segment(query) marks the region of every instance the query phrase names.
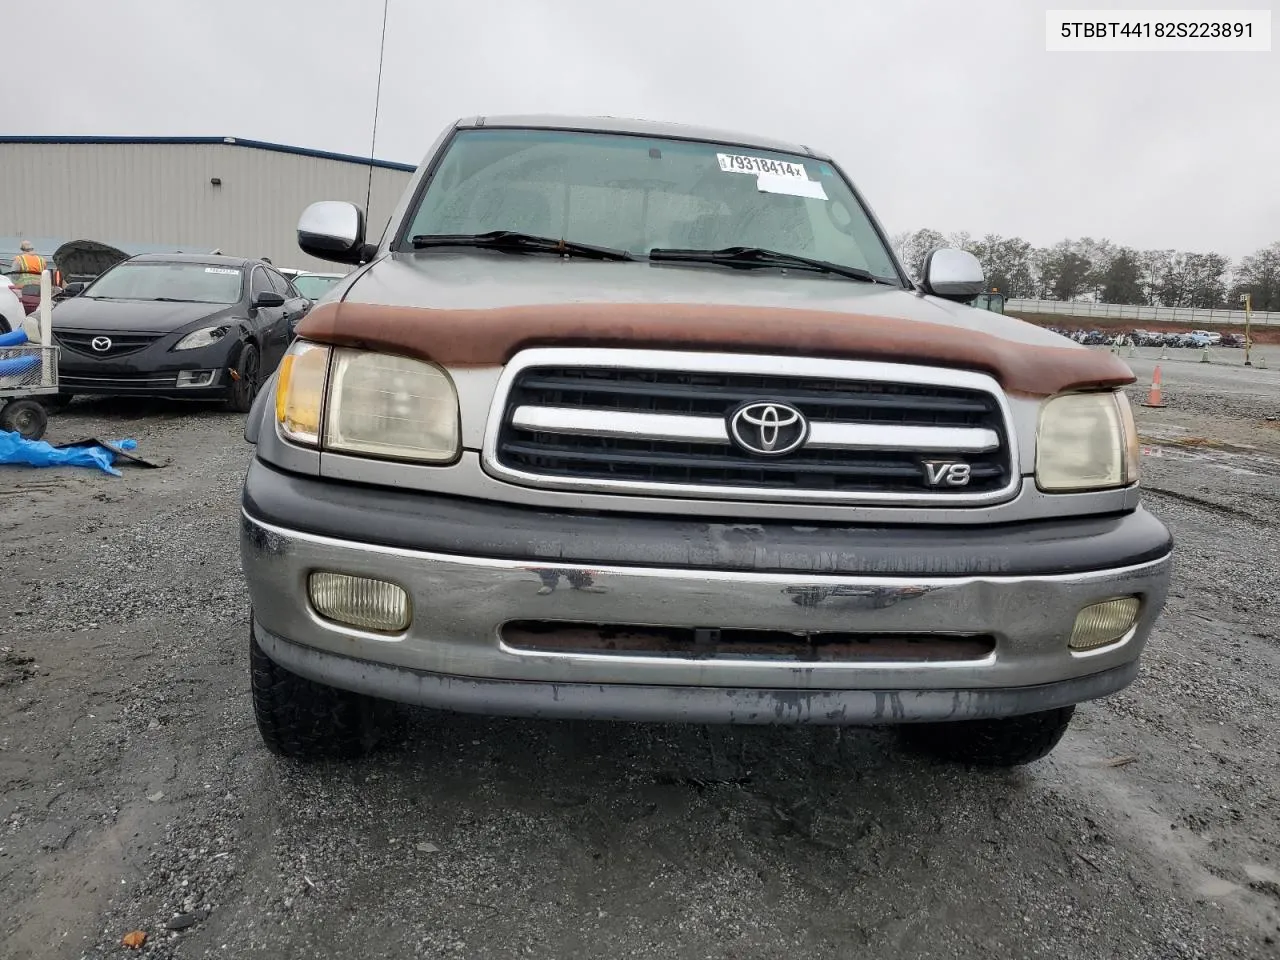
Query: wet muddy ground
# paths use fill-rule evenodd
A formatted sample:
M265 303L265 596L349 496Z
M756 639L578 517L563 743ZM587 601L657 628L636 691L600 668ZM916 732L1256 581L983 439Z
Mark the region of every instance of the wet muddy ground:
M406 739L362 762L304 767L267 755L253 727L246 678L247 611L236 546L238 488L250 454L234 415L178 405L80 401L53 422L51 440L130 436L168 467L113 478L86 470L0 470L0 562L6 589L0 604L0 958L127 956L120 939L134 929L147 933L141 953L159 957L817 957L1274 958L1280 955L1280 542L1280 441L1277 373L1163 360L1166 409L1139 409L1149 503L1177 537L1176 584L1137 681L1120 695L1081 707L1069 735L1048 759L1016 772L985 772L944 765L905 751L890 731L712 728L502 720L408 711ZM1145 390L1153 362L1131 360Z

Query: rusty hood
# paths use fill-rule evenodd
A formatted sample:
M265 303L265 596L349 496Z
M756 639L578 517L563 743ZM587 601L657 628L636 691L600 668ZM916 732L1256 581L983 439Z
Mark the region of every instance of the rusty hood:
M587 346L674 349L907 362L977 370L991 374L1011 393L1040 397L1073 388L1122 386L1135 380L1132 370L1115 356L1086 348L1021 320L886 286L818 275L709 266L599 261L483 251L436 251L388 255L349 278L341 299L317 306L297 327L298 336L318 341L405 354L449 366L500 366L521 349L536 346Z

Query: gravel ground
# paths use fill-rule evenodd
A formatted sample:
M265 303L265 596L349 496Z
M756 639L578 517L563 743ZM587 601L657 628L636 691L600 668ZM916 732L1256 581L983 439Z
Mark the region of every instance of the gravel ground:
M1262 345L1251 350L1252 367L1244 367L1244 350L1225 348L1211 349L1209 362L1201 362L1201 351L1170 349L1163 360L1159 348L1137 348L1132 359L1127 348L1121 348L1120 356L1140 378L1140 395L1145 398L1155 367L1161 366L1164 398L1174 416L1196 414L1208 417L1228 417L1249 431L1269 416L1274 429L1280 416L1280 346ZM1274 436L1280 446L1280 430Z
M247 611L236 546L238 488L250 455L238 418L212 409L113 401L79 402L52 422L51 440L135 436L142 454L171 461L161 470L127 468L120 479L85 470L0 469L0 565L8 587L0 606L0 958L127 956L121 937L141 929L149 957L498 957L775 958L782 955L938 958L1272 958L1280 956L1280 635L1277 620L1279 442L1264 418L1277 413L1274 381L1240 392L1241 374L1164 362L1169 409L1140 411L1150 503L1178 538L1176 583L1138 681L1120 695L1081 707L1069 735L1050 758L1014 773L945 766L905 751L891 732L530 722L405 711L405 737L363 762L306 767L270 757L255 734L246 684Z

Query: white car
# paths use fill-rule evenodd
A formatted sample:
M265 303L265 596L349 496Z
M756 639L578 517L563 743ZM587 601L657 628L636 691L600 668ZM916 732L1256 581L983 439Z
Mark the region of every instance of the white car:
M1204 330L1192 330L1192 335L1208 341L1209 345L1220 345L1222 337L1220 333Z
M0 334L7 333L20 328L26 319L26 313L18 295L18 288L12 286L6 277L0 277Z

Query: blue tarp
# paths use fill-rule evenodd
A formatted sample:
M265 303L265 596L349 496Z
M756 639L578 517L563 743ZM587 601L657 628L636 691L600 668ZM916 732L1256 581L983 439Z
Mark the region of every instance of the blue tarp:
M102 445L62 447L54 447L47 442L26 440L16 431L10 432L0 431L0 464L24 464L37 467L72 466L95 467L113 476L122 476L121 472L112 465L116 456L115 452ZM138 443L131 438L110 442L124 451L136 449Z

